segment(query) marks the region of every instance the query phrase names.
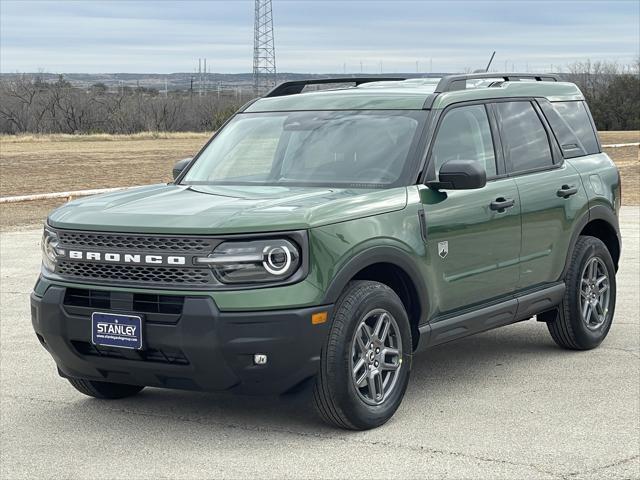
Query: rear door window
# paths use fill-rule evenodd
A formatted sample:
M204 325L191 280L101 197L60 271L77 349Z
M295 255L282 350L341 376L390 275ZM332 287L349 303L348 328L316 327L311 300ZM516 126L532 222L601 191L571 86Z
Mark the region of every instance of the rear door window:
M502 142L508 167L511 172L523 172L553 166L553 157L547 132L541 120L530 101L517 101L515 102L504 102L496 103L496 110L499 122Z

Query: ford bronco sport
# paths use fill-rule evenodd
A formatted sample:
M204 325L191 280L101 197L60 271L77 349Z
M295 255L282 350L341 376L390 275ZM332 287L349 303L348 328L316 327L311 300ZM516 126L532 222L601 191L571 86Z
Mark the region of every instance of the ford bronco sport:
M315 407L327 422L346 429L369 429L383 424L395 413L407 388L413 355L420 350L494 328L533 318L545 323L554 341L563 348L585 350L599 346L611 328L616 298L616 273L621 247L617 216L621 192L618 170L601 148L590 113L578 88L551 75L509 74L478 74L429 79L348 78L285 83L239 110L194 157L176 163L173 182L75 200L51 213L44 228L42 271L31 297L32 323L39 340L56 362L59 374L85 395L109 399L135 395L143 386L279 394L313 381ZM307 85L336 83L338 88L308 91Z

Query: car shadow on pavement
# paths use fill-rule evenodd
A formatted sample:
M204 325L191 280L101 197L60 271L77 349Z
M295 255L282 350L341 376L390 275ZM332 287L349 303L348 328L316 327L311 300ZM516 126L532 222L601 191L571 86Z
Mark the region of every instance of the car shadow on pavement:
M73 408L82 408L90 415L94 412L102 417L112 414L115 418L125 413L161 419L182 421L263 431L291 431L316 435L335 434L335 430L324 425L314 410L312 400L313 381L309 381L294 393L277 396L253 396L224 393L206 393L149 388L134 397L116 402L105 402L93 399L83 399L73 403ZM424 410L450 399L462 389L468 391L490 378L502 375L507 367L512 375L523 382L530 370L530 363L555 357L573 354L556 347L547 335L543 325L531 321L528 327L505 328L439 346L414 357L410 384L404 402L425 404L419 407ZM438 400L425 402L425 398Z

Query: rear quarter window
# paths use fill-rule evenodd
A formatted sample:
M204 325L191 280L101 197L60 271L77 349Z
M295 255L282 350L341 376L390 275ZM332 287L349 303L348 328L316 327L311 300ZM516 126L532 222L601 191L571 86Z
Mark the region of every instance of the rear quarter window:
M584 155L599 153L600 149L598 141L586 106L583 101L567 101L565 102L541 102L540 104L545 115L560 145L565 158L571 158Z

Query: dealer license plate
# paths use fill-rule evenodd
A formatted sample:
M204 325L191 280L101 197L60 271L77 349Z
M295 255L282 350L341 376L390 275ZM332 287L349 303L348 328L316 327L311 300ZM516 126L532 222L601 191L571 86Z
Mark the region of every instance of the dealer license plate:
M143 345L142 340L142 318L139 316L94 312L92 315L92 342L96 345L133 349L141 349Z

